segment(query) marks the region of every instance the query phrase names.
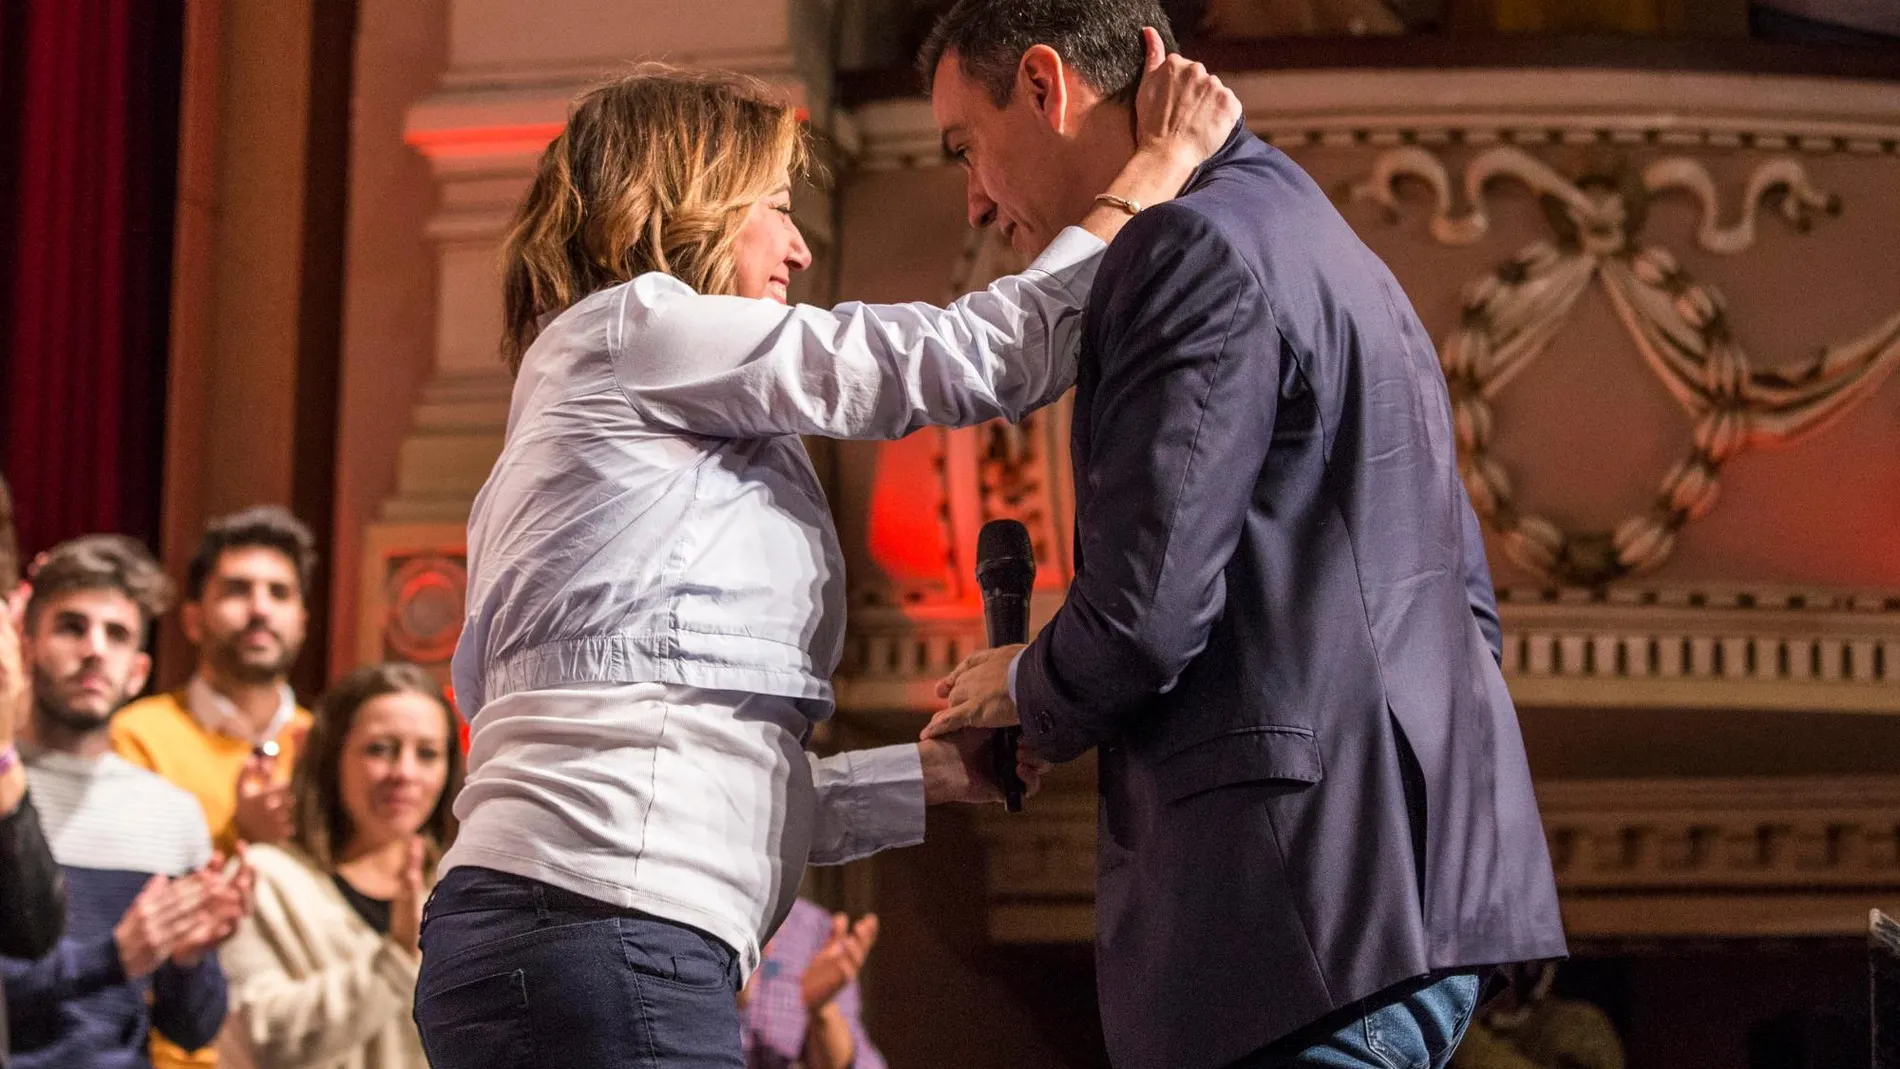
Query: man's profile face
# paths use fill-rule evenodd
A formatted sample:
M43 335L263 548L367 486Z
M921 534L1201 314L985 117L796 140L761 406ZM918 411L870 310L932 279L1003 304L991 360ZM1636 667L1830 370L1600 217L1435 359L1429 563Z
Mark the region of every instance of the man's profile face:
M1048 113L1038 109L1035 90L1021 69L1009 103L998 109L986 87L966 75L954 52L947 52L938 63L931 90L932 111L946 151L966 173L968 222L974 228L996 225L1016 252L1032 258L1048 246L1064 227L1080 221L1098 190L1082 190L1070 179L1073 168L1069 157L1074 147L1053 128Z
M305 638L307 615L299 572L288 554L266 546L243 546L224 551L218 559L198 601L186 604L181 618L185 630L211 668L225 678L248 685L283 681L296 660Z
M32 673L35 708L58 724L77 731L91 731L105 725L113 714L143 688L151 663L141 649L145 622L137 605L120 590L101 589L72 591L51 596L35 608L22 649Z

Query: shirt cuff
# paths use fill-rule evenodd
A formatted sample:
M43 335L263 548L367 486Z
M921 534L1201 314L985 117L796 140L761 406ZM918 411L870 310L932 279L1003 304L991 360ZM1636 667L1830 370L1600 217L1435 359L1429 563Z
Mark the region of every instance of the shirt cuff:
M849 854L858 858L888 849L917 845L925 839L925 799L921 759L917 744L909 743L852 751L843 754L844 773L840 782L818 785L822 793L829 793L839 800L848 816ZM821 765L821 778L837 766L829 762L830 770Z
M1064 229L1027 269L1026 274L1043 273L1057 281L1079 305L1086 300L1107 245L1100 238L1076 225Z
M1019 650L1017 654L1013 656L1009 665L1007 675L1007 688L1012 704L1017 704L1017 680L1018 666L1021 660L1023 651ZM1020 707L1018 707L1019 716L1020 718Z

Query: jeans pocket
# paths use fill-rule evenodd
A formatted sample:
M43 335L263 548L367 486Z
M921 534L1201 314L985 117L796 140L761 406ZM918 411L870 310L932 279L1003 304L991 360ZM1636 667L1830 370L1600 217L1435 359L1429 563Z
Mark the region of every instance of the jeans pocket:
M628 968L638 975L693 989L735 987L734 955L722 942L685 926L643 917L626 917L619 920L621 943Z
M1463 972L1446 976L1408 996L1371 1010L1362 1020L1365 1042L1370 1053L1391 1069L1439 1069L1449 1062L1475 1010L1480 981L1476 973Z
M1447 979L1445 989L1447 1018L1450 1025L1443 1048L1434 1066L1448 1065L1476 1013L1479 997L1489 976L1488 972L1460 974Z
M1367 1013L1361 1021L1367 1051L1376 1061L1389 1069L1431 1069L1433 1056L1418 1023L1405 1000L1382 1006Z
M435 1069L494 1067L501 1069L527 1069L536 1063L529 1011L525 970L517 969L468 981L439 992L421 994L413 1011L427 1058Z

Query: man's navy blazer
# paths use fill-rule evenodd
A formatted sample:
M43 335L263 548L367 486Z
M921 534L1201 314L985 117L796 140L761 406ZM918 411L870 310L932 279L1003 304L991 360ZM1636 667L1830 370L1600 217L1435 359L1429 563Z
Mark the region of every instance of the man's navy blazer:
M1395 984L1439 970L1557 957L1566 953L1554 882L1515 712L1499 669L1497 617L1482 542L1458 473L1448 395L1432 343L1390 271L1354 234L1316 183L1284 154L1239 129L1175 200L1138 213L1108 249L1086 311L1073 423L1077 569L1066 603L1018 661L1015 686L1027 743L1057 762L1099 747L1100 813L1097 910L1099 998L1109 1051L1118 1069L1214 1069Z

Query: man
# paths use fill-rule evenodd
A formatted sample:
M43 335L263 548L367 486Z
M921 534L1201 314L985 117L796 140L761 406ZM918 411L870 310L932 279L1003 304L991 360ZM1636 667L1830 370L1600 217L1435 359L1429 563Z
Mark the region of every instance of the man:
M4 479L0 479L0 955L37 959L52 950L65 926L64 885L27 792L25 770L15 743L16 732L31 711L31 689L22 659L20 628L24 601L10 491ZM0 1066L6 1066L8 1045L4 993L0 990Z
M198 797L219 848L229 851L237 841L279 844L290 834L289 772L311 715L297 705L287 679L304 642L308 617L305 600L317 558L309 529L282 507L260 505L211 522L189 566L181 623L200 656L196 671L185 689L134 703L113 723L112 744L130 762L152 770Z
M1297 164L1239 128L1174 201L1138 212L1105 255L1085 314L1072 440L1076 495L1076 575L1066 603L1033 644L973 656L939 686L951 703L925 733L1021 722L1026 746L1056 762L1098 747L1102 799L1097 907L1099 996L1110 1055L1120 1069L1213 1069L1220 1066L1443 1066L1473 1011L1487 966L1565 953L1552 876L1515 716L1498 668L1494 604L1480 538L1456 471L1448 398L1431 343L1396 282ZM1166 23L1154 0L962 0L940 21L921 58L946 149L967 168L971 223L1001 225L1021 252L1037 250L1130 152L1128 94L1142 67L1137 30Z
M861 997L857 977L877 937L878 921L871 913L852 923L845 914L831 914L807 899L799 898L772 939L766 944L760 966L752 973L740 996L744 1027L742 1044L749 1069L884 1069L885 1061L869 1039L861 1018Z
M222 857L213 853L202 813L190 795L111 753L108 726L112 717L143 685L150 666L142 645L170 590L156 563L135 542L119 536L94 535L58 546L39 563L25 614L25 657L33 679L33 746L27 758L28 779L44 813L54 855L64 870L71 900L69 930L50 954L36 960L0 959L13 1026L12 1050L19 1068L112 1069L147 1065L147 1035L153 1028L186 1050L210 1045L226 1014L226 988L214 954L248 909L249 872L240 866L228 873Z

